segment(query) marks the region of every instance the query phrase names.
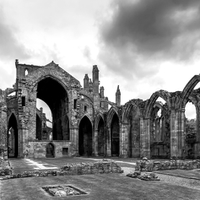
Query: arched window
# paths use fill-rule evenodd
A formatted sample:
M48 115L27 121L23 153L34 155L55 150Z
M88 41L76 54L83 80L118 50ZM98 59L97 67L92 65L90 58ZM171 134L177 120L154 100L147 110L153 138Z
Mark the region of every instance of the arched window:
M25 69L25 76L27 76L29 72L28 73L28 69Z

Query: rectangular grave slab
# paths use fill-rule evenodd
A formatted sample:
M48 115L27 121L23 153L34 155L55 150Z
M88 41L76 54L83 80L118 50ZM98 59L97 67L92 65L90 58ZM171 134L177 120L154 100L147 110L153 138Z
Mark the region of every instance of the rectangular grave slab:
M61 197L74 196L85 195L88 193L74 186L70 185L48 185L50 186L45 186L41 188L50 195L52 196Z

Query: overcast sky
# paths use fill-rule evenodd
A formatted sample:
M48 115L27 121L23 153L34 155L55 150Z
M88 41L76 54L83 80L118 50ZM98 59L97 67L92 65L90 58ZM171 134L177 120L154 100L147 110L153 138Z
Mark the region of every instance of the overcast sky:
M119 84L122 96L122 104L134 98L148 99L156 91L162 89L172 92L183 89L189 80L196 74L200 73L199 63L200 59L200 0L81 0L36 0L32 1L24 0L0 0L0 83L0 88L5 89L12 86L15 81L15 59L19 59L20 63L43 65L49 64L52 60L60 65L64 69L80 81L83 86L83 78L86 72L91 77L92 66L97 65L100 72L100 85L105 87L105 94L111 101L115 101L115 92Z

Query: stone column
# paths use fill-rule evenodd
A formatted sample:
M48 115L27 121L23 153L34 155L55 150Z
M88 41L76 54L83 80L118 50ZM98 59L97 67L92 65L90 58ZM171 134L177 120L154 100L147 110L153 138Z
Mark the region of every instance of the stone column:
M195 151L195 158L200 158L200 133L199 135L200 127L200 104L197 104L196 109L197 107L196 113L197 111L196 116L196 124L197 128L196 132L196 136Z
M127 158L128 156L128 134L129 128L128 130L129 125L126 123L122 123L120 126L120 157L122 157Z
M185 111L184 109L174 110L175 109L171 110L170 123L170 147L171 157L182 158L183 149L185 144L184 137L184 129Z
M111 155L111 128L107 128L108 132L107 130L107 142L106 140L107 146L106 145L107 152L106 153L108 154L106 155L110 157Z
M1 151L2 151L0 156L3 156L4 159L8 159L8 150L7 143L8 145L8 140L7 135L8 137L7 122L7 107L5 106L1 106L0 109L0 121L1 119L0 128L0 132L1 130L0 137L0 145Z
M18 157L21 158L23 157L23 149L24 151L23 142L24 144L23 139L23 129L22 128L18 128Z
M98 156L98 129L95 129L94 131L93 144L92 143L93 149L93 154L94 156Z
M180 109L179 112L179 121L178 136L179 141L178 150L178 158L183 158L183 150L185 147L185 132L184 134L185 130L185 109Z
M140 157L145 157L150 158L150 119L148 118L142 118L140 121Z
M71 141L70 150L69 149L71 156L78 156L79 154L79 131L77 127L74 127L70 128L70 139Z
M178 119L177 114L175 110L171 110L170 121L170 157L177 157L178 155Z

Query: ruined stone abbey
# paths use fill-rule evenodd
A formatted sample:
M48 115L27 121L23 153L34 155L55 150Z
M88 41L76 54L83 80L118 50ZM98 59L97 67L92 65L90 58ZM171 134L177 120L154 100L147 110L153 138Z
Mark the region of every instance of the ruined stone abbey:
M179 158L187 157L196 158L200 157L200 89L194 89L200 80L200 75L195 75L186 85L182 91L171 92L160 90L152 94L150 98L146 100L138 99L133 99L121 106L121 93L118 85L115 95L116 95L116 102L111 102L104 95L104 87L99 85L99 71L96 65L93 66L91 80L86 73L83 82L83 88L78 80L53 62L44 66L40 66L21 64L16 59L16 82L13 87L5 90L0 90L0 155L6 157L24 157L25 152L31 158L74 156L98 156L109 157L114 156L139 158L145 156L149 158L170 158L174 157ZM194 124L196 131L192 137L188 137L185 114L185 107L188 102L192 102L195 106L196 110L196 120ZM43 100L50 108L52 115L52 129L46 125L46 118L42 110L36 109L36 102L37 98ZM157 101L160 97L166 102Z

